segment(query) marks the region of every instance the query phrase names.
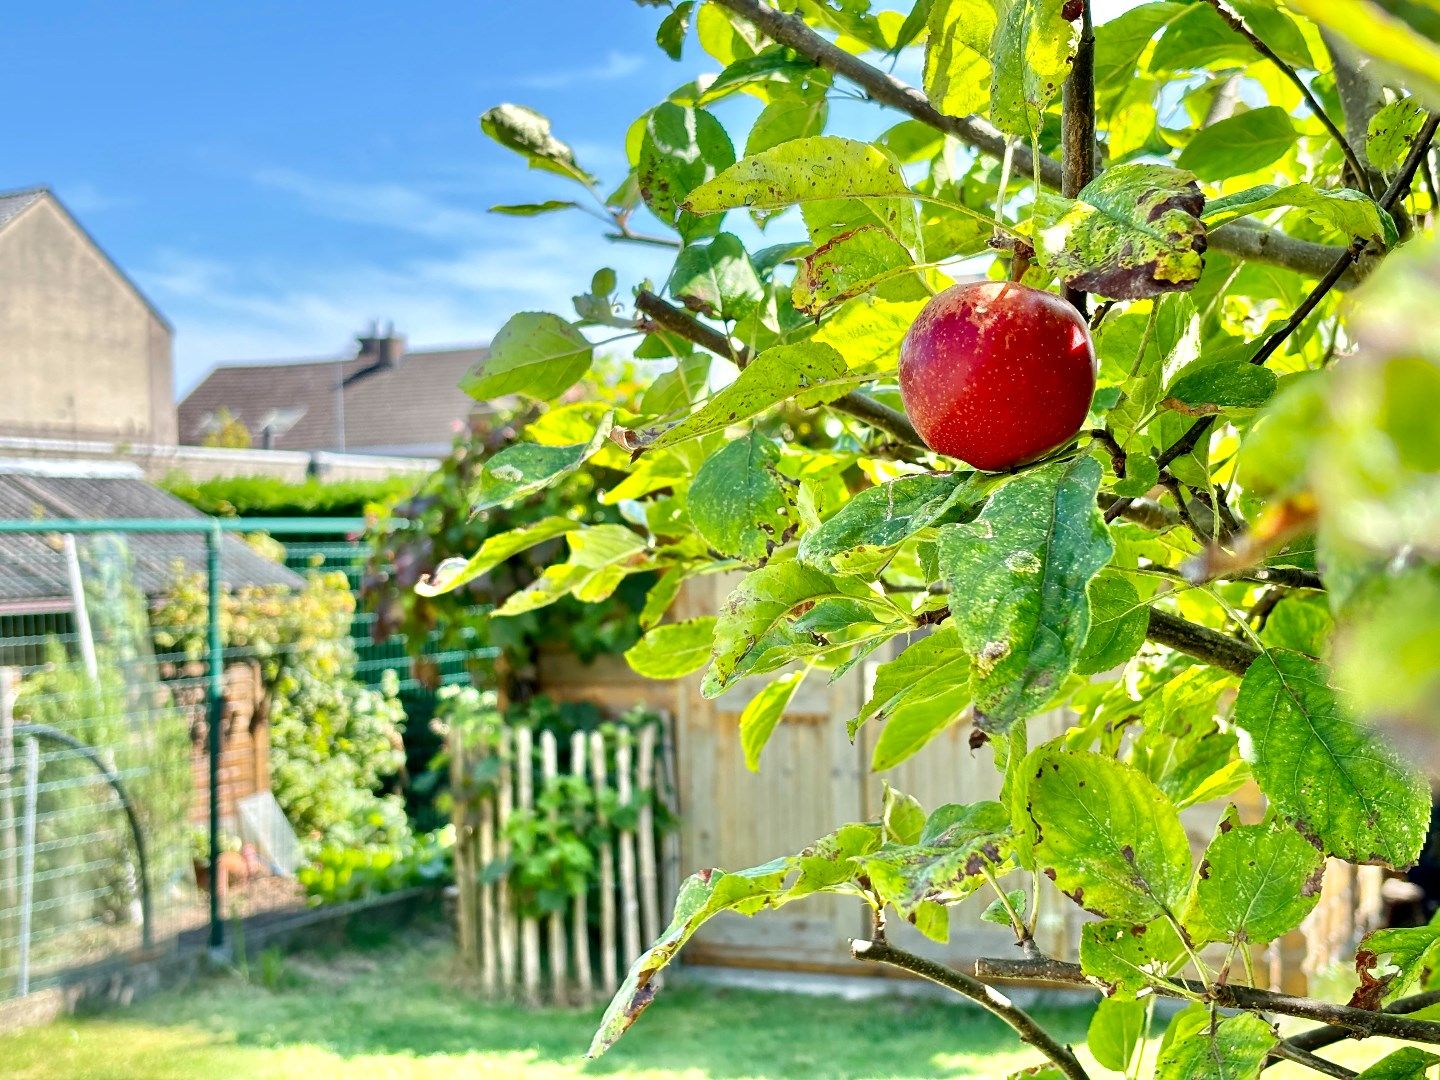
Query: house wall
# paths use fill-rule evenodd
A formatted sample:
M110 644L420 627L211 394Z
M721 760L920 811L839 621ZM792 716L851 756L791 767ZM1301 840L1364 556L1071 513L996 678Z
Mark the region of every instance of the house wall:
M52 200L43 197L0 231L0 375L6 391L0 398L0 435L62 436L173 444L177 439L172 387L171 332L120 273Z

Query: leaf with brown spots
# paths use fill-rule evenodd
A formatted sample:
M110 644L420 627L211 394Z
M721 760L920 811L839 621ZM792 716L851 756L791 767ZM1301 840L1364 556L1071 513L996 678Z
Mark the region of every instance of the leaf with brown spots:
M1147 922L1178 911L1188 891L1191 868L1189 845L1176 808L1153 783L1135 768L1098 753L1065 750L1055 742L1038 747L1024 762L1025 802L1035 864L1051 875L1058 888L1088 910L1106 917Z
M1073 288L1115 299L1139 299L1192 288L1203 270L1207 230L1200 217L1205 200L1192 174L1166 165L1128 164L1110 168L1081 190L1075 201L1044 195L1037 207L1040 229L1036 245L1039 262Z
M1206 850L1183 915L1183 924L1195 944L1216 941L1268 943L1298 926L1318 902L1324 867L1324 856L1312 843L1285 822L1274 818L1256 825L1242 825L1233 805L1222 819Z

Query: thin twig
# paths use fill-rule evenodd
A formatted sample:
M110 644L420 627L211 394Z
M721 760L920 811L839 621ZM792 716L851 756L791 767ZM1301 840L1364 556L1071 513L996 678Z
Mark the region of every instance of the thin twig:
M802 18L783 13L761 0L713 0L779 43L794 50L820 67L847 79L861 88L872 101L898 110L927 125L952 136L971 148L999 159L1004 155L1006 136L979 117L955 117L937 111L922 92L836 46L808 26ZM1208 231L1209 248L1291 269L1304 274L1321 274L1340 250L1336 246L1299 240L1278 231L1237 220ZM1063 170L1060 162L1046 155L1035 156L1025 146L1015 147L1015 167L1031 175L1038 171L1044 185L1060 190Z
M743 370L753 357L749 350L649 291L641 291L636 298L636 308L653 324L732 361ZM862 393L851 391L831 402L830 407L854 417L905 445L923 450L924 444L905 414Z
M1304 1066L1322 1074L1342 1080L1350 1080L1358 1075L1355 1071L1317 1056L1310 1052L1298 1047L1287 1041L1280 1041L1270 1052L1271 1060L1287 1060Z
M1368 172L1360 161L1345 135L1329 116L1309 86L1292 67L1247 26L1244 20L1222 0L1207 0L1226 23L1244 38L1298 88L1309 107L1339 146L1355 175L1356 181L1365 194L1372 194Z
M1313 1020L1345 1030L1353 1037L1382 1036L1430 1044L1440 1044L1440 1022L1416 1019L1395 1013L1359 1009L1322 1000L1280 993L1234 984L1213 986L1208 990L1200 983L1187 980L1151 983L1153 993L1168 997L1186 998L1201 995L1218 1007L1261 1011ZM982 979L1005 979L1029 982L1043 982L1091 987L1095 986L1079 965L1051 959L1029 960L982 958L975 962L975 974ZM1303 1049L1315 1049L1300 1044L1298 1039L1293 1041Z
M1034 1047L1047 1057L1070 1080L1089 1080L1088 1074L1070 1049L1057 1041L1027 1013L1016 1006L1003 994L975 978L932 961L893 947L881 936L874 940L857 939L852 941L852 953L856 960L883 963L908 971L972 1000L1009 1025L1023 1042Z
M1063 87L1062 110L1062 195L1073 200L1093 178L1096 171L1096 131L1094 65L1095 41L1090 3L1082 4L1081 30L1070 72ZM1064 292L1065 299L1084 317L1087 313L1086 292L1066 285Z

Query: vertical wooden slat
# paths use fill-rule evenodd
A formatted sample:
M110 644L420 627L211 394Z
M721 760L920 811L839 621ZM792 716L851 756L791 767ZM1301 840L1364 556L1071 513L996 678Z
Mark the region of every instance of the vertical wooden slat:
M502 875L496 883L498 916L497 929L500 986L506 992L512 992L516 986L518 935L513 902L507 878ZM503 860L508 860L511 849L505 832L514 804L513 733L508 730L501 730L498 749L502 762L498 779L497 812L497 856Z
M582 888L574 897L572 912L572 949L575 961L577 995L581 1004L588 1004L593 992L589 940L588 916L586 891ZM571 735L571 772L583 785L587 775L586 739L584 732L576 732Z
M552 999L555 1004L562 1004L566 998L567 958L564 919L563 913L558 910L551 913L547 918L548 940L548 959ZM547 729L541 733L540 740L543 785L542 790L546 787L553 787L558 776L558 754L555 734ZM551 819L556 819L558 815L552 808Z
M540 938L538 921L530 914L521 919L522 992L525 1002L534 1003L539 1001L540 979ZM528 813L534 810L533 736L531 728L521 727L516 730L516 747L515 766L517 782L517 799L520 809Z
M683 820L676 756L676 748L685 702L682 697L680 710L674 715L664 712L660 713L662 722L660 755L661 761L661 779L660 790L671 813L680 815ZM672 905L678 893L681 874L681 829L672 827L662 839L662 862L660 883L662 908L668 909Z
M453 726L449 733L450 765L450 785L454 800L455 842L452 854L457 902L457 946L463 964L475 964L478 959L478 932L476 904L476 872L468 857L468 838L473 828L475 807L465 779L469 765L461 731Z
M633 828L621 830L618 836L619 856L619 881L622 899L623 961L626 968L640 955L640 920L635 843L636 837ZM620 734L616 751L617 794L621 806L629 806L634 797L632 740L629 731Z
M617 937L613 845L606 843L601 845L599 856L599 890L600 912L601 964L600 974L603 990L612 994L618 987L617 956ZM590 743L593 788L598 792L607 785L607 766L605 741L601 732L591 732ZM600 826L607 823L601 814Z
M488 995L494 995L499 990L500 906L497 896L497 885L488 879L488 869L496 857L495 821L497 808L495 796L479 800L476 811L475 885L477 896L476 906L479 924L478 942L481 988Z
M641 925L644 942L648 945L659 937L659 907L653 803L655 768L656 726L648 723L639 733L636 770L636 785L640 800L637 828Z

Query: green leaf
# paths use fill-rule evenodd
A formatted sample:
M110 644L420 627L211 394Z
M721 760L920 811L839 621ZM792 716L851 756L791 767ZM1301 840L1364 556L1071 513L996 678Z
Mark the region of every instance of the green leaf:
M536 443L517 443L500 451L485 461L481 467L479 479L471 495L471 510L475 513L513 501L543 489L579 467L605 444L613 424L613 412L606 414L589 442L565 446L549 446Z
M798 84L818 70L815 65L784 46L775 45L765 48L753 56L738 58L726 66L704 90L700 100L707 103L724 97L742 87L758 84Z
M640 407L647 415L667 418L677 413L688 412L708 387L711 357L708 353L695 352L678 359L674 368L657 376L641 397Z
M1176 1015L1172 1021L1155 1067L1155 1080L1259 1080L1266 1059L1279 1038L1268 1022L1252 1012L1221 1018L1203 1006L1195 1006Z
M468 559L461 557L444 560L433 573L416 584L415 590L418 595L431 597L458 589L518 553L546 541L580 528L580 523L564 517L550 516L526 526L487 537L475 554Z
M627 664L637 673L650 679L673 679L689 674L702 668L709 659L714 635L715 617L707 616L686 621L656 626L624 654Z
M808 668L773 679L751 698L742 711L739 720L740 738L747 768L753 772L758 771L761 754L807 673Z
M855 578L833 577L792 561L771 563L749 574L731 594L717 621L714 659L701 688L706 697L716 697L740 677L775 670L794 660L812 655L824 647L809 630L796 624L824 599L857 599L877 607L886 604L868 585Z
M1186 894L1191 871L1190 848L1176 809L1167 797L1140 771L1101 754L1065 750L1052 743L1035 749L1026 761L1028 826L1035 860L1061 889L1078 904L1104 917L1141 921L1155 920L1177 911Z
M1440 651L1440 566L1427 562L1396 572L1379 573L1362 584L1343 607L1341 625L1334 642L1335 674L1341 686L1349 690L1359 714L1385 720L1434 717L1440 698L1440 668L1434 660ZM1278 606L1265 626L1268 632L1282 608L1289 606L1291 621L1304 623L1311 633L1324 640L1328 626L1323 605L1314 605L1307 610L1287 602ZM1427 396L1423 399L1432 409L1438 399ZM1277 633L1286 628L1283 619Z
M1204 855L1182 920L1195 945L1210 941L1243 941L1266 944L1298 926L1318 902L1325 864L1323 853L1288 824L1273 818L1257 825L1242 825L1233 805L1222 819Z
M681 59L684 40L688 31L696 0L681 0L662 21L657 31L656 38L657 45L673 60L677 61Z
M960 653L946 668L949 675L948 685L941 686L928 674L920 684L903 693L883 711L884 726L872 752L871 769L877 772L893 768L909 758L962 717L971 700L968 678L969 658Z
M1088 582L1108 561L1114 547L1095 503L1101 472L1098 462L1089 456L1035 468L1000 487L975 522L943 526L939 543L940 564L951 589L950 605L962 644L974 659L973 689L977 708L984 713L987 729L1000 730L1045 706L1073 670L1089 628Z
M923 474L902 477L858 492L819 528L806 534L801 540L796 558L820 570L859 573L876 570L889 558L893 549L921 530L954 517L964 498L967 476Z
M594 177L579 166L570 147L552 134L549 119L529 107L506 103L495 107L481 115L480 124L482 132L503 146L525 157L530 167L563 175L589 186L595 183Z
M546 568L541 577L524 589L511 595L492 615L497 618L513 616L546 606L567 595L572 595L583 602L592 603L608 598L626 575L652 567L645 539L624 525L602 524L567 534L571 554L566 561Z
M1428 1070L1440 1061L1440 1056L1416 1047L1403 1047L1394 1051L1361 1072L1355 1080L1425 1080L1429 1075Z
M842 357L831 347L813 341L795 344L774 346L753 359L733 382L712 396L700 410L664 431L649 444L655 448L670 446L747 420L780 402L795 399L801 407L811 407L838 398L864 380L849 372Z
M1075 202L1046 195L1039 207L1044 227L1037 238L1037 254L1042 264L1071 287L1117 299L1137 299L1191 288L1202 273L1206 226L1198 219L1205 202L1192 174L1163 165L1131 164L1112 167L1083 188Z
M743 317L765 298L765 290L741 241L730 233L720 233L712 241L687 245L678 255L667 285L670 294L691 309L725 321L734 321Z
M926 814L918 800L899 791L886 783L883 788L882 811L882 822L886 839L901 844L915 844L920 840L926 821Z
M485 401L508 394L519 393L540 401L553 400L586 375L593 361L593 346L579 331L559 317L548 313L524 312L512 316L492 340L486 354L462 379L462 389L476 400Z
M655 108L648 117L638 156L636 171L640 194L646 205L661 221L677 226L684 236L694 235L696 223L682 212L682 204L690 193L735 163L734 148L721 122L704 109L665 102ZM700 231L713 231L713 226Z
M1355 964L1361 982L1352 999L1352 1006L1374 1010L1403 996L1440 963L1440 926L1433 920L1429 925L1418 927L1389 928L1372 931L1362 939L1356 951Z
M876 668L872 692L856 719L848 725L852 740L859 726L869 720L884 721L890 719L904 702L920 703L949 694L956 689L964 690L968 704L969 658L961 646L954 625L945 625L909 645L900 655Z
M610 1048L653 1000L655 990L651 981L674 957L683 945L704 922L722 911L740 909L750 913L774 899L788 870L783 859L775 863L735 873L709 869L693 875L681 886L670 925L660 939L635 961L603 1017L587 1053L588 1057L595 1058Z
M1248 668L1234 706L1234 723L1248 734L1251 746L1247 754L1261 789L1279 812L1291 819L1302 832L1319 840L1327 853L1356 863L1377 863L1401 869L1412 864L1422 848L1430 815L1431 798L1428 785L1419 773L1353 719L1328 683L1325 666L1297 653L1275 650L1266 652Z
M1161 688L1146 699L1142 713L1143 729L1132 745L1130 763L1143 772L1181 809L1206 800L1230 794L1249 778L1248 766L1237 757L1238 739L1232 731L1220 727L1215 718L1220 709L1219 695L1229 687L1229 675L1213 668L1193 666L1168 679Z
M568 200L547 200L539 203L509 204L498 204L490 207L488 212L512 216L520 216L527 217L580 207L578 203Z
M1221 361L1188 368L1180 373L1171 384L1162 403L1166 407L1189 416L1215 415L1227 409L1259 408L1274 395L1278 379L1270 369L1243 361Z
M1178 159L1179 166L1192 172L1202 180L1219 181L1258 170L1276 162L1295 146L1298 137L1288 112L1280 106L1267 106L1238 113L1202 128L1195 134Z
M755 430L745 437L728 443L702 466L692 482L687 501L690 518L705 541L722 554L753 564L767 560L775 548L787 542L797 525L791 484L779 473L780 452L772 441Z
M1170 922L1163 920L1136 923L1127 919L1110 919L1084 923L1081 930L1080 963L1085 974L1104 985L1116 997L1129 1000L1146 987L1164 981L1182 965L1186 957L1184 945Z
M1318 189L1308 183L1297 183L1281 187L1273 184L1259 185L1210 201L1206 206L1202 217L1211 229L1232 220L1280 207L1293 207L1353 237L1365 237L1393 247L1398 234L1392 218L1368 196L1348 188Z
M1011 909L1023 919L1027 908L1027 896L1024 889L1006 890L1004 902L998 897L987 906L980 916L983 921L1001 925L1008 928L1013 927ZM1008 901L1009 907L1005 906Z
M774 210L809 201L860 198L910 199L912 194L892 156L870 144L833 136L819 136L794 140L752 156L747 156L704 185L691 192L683 205L695 214L712 214L740 207Z
M924 299L930 295L923 282L915 277L912 257L908 249L881 225L865 225L845 233L821 245L803 260L792 287L792 300L797 310L817 316L830 307L882 285L886 296L900 300Z
M1004 7L991 44L992 64L990 91L991 117L1000 128L1015 136L1030 137L1041 129L1045 108L1060 91L1069 72L1078 39L1078 27L1064 17L1065 0L1004 0Z
M1147 1003L1121 997L1108 997L1100 1001L1091 1020L1087 1035L1088 1048L1099 1064L1105 1068L1126 1073L1135 1048L1143 1037L1147 1027Z
M1189 10L1187 5L1173 0L1156 0L1127 10L1095 27L1094 77L1097 91L1122 91L1135 80L1142 56L1157 32Z
M948 805L937 809L927 822L919 843L911 845L888 843L862 860L861 868L877 894L904 918L910 918L926 902L950 904L965 898L985 883L985 869L1004 874L1010 848L1010 823L1002 804L988 801L965 805Z
M994 0L934 0L929 17L923 80L924 89L932 105L942 113L961 116L984 111L989 101L988 89L992 73L991 46L998 20Z
M678 566L672 566L663 572L647 594L645 603L639 615L639 624L642 630L648 630L656 626L673 604L687 576L686 568Z
M1370 163L1383 172L1393 172L1406 156L1425 119L1425 110L1411 97L1402 97L1385 105L1371 118L1368 128L1366 150Z
M1123 575L1103 574L1091 580L1087 591L1091 614L1090 628L1076 662L1075 670L1078 674L1089 675L1107 671L1126 662L1137 653L1145 639L1148 626L1148 607L1142 603L1134 586Z
M780 96L770 102L758 116L747 138L745 149L747 157L757 155L780 145L797 139L818 136L822 133L828 118L829 100L824 92Z

